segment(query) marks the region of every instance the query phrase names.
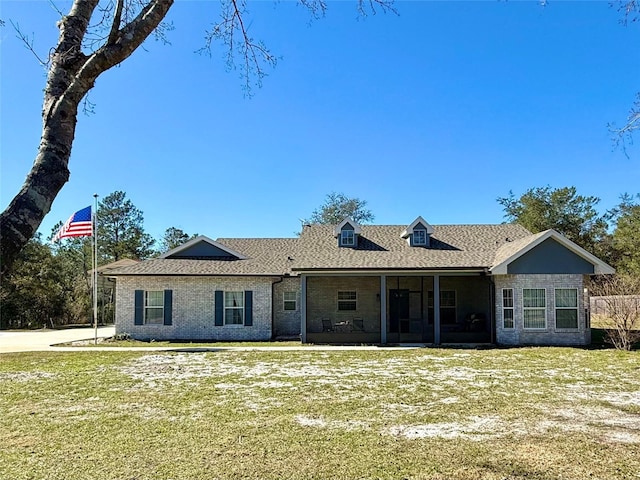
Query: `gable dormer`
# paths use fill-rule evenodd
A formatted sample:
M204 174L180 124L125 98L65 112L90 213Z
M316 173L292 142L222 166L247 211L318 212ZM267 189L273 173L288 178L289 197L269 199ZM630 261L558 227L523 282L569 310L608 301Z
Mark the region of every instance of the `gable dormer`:
M347 217L339 224L334 229L334 235L338 240L338 247L354 248L357 246L361 228L359 224L354 221L349 217Z
M160 255L160 258L173 259L200 259L223 260L243 260L247 258L240 253L233 250L205 236L199 236L179 246Z
M433 232L433 227L429 224L419 215L401 234L401 237L407 240L408 244L413 247L430 247L430 238Z

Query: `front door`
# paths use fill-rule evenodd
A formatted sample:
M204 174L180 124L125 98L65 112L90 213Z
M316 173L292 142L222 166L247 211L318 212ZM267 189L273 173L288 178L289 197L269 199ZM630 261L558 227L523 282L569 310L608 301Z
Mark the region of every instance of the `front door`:
M409 301L410 291L407 289L391 289L389 292L389 306L390 318L389 333L408 333L409 329L410 305Z

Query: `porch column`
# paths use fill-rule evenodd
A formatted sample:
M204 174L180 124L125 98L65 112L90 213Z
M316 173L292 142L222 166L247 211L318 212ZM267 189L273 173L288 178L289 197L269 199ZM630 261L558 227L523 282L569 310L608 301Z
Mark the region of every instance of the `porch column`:
M437 345L441 344L440 339L440 294L439 275L435 274L433 278L433 291L434 313L434 343Z
M301 313L301 339L302 343L307 343L307 278L305 274L301 274L301 279L300 305Z
M387 343L387 335L386 314L387 310L386 291L386 276L381 274L380 281L380 315L381 340L382 345Z

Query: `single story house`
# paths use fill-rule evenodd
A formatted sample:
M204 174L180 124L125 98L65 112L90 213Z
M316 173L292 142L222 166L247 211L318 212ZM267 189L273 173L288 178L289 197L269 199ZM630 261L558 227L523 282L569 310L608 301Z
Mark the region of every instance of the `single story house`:
M337 225L306 225L298 238L222 238L215 241L202 235L156 258L109 272L117 278L116 311L116 332L141 339L234 341L267 340L277 337L299 336L304 343L494 343L508 345L584 345L590 343L588 276L614 273L613 268L552 229L535 235L518 225L431 225L420 216L408 225L360 225L348 218Z

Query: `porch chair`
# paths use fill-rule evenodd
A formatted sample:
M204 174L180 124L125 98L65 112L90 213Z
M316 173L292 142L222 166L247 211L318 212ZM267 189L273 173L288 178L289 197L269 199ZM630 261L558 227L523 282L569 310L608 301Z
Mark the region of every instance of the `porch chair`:
M362 318L360 317L354 317L352 321L352 331L364 332L364 322Z
M331 320L327 318L323 318L322 320L322 324L323 332L333 332L334 330Z

